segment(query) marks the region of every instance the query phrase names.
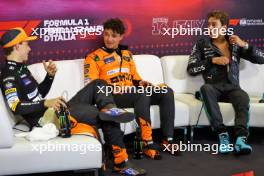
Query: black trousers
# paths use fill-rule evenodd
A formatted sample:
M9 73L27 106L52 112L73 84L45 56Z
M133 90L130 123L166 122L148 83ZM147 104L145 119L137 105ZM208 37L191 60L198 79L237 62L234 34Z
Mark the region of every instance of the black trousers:
M235 112L235 136L248 136L249 134L248 126L249 120L249 98L248 94L237 85L233 85L229 83L219 83L217 84L205 84L201 87L200 91L206 108L209 120L213 129L218 133L225 132L226 128L224 124L223 125L223 120L218 103L218 101L223 102L227 102L232 104Z
M115 104L112 95L106 96L105 92L107 91L105 89L107 85L105 81L97 79L93 81L88 84L81 90L68 102L71 115L80 123L84 123L101 128L104 134L104 139L107 145L116 145L122 148L126 147L123 142L123 132L121 131L120 124L115 122L105 121L101 121L98 117L99 111L107 105L110 104ZM99 91L99 87L103 88L104 91Z
M163 135L164 138L171 137L173 137L174 126L175 112L175 106L173 90L172 89L168 87L166 93L155 93L153 90L150 97L149 91L148 93L130 93L118 94L114 94L114 100L118 108L134 108L136 119L139 124L139 118L143 118L143 119L151 124L150 113L150 105L159 105L160 110L160 114L161 128Z

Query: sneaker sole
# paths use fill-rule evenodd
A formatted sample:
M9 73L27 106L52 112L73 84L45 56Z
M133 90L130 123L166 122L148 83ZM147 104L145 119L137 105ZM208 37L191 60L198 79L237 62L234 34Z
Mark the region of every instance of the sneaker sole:
M162 160L162 156L161 155L157 155L153 158L144 153L144 156L148 158L148 159L155 160Z
M227 155L233 152L233 151L219 152L221 151L217 152L221 155Z
M120 174L126 176L124 175L129 176L127 174L121 173L120 172L122 171L120 170L116 170L113 168L112 172L115 173L119 173ZM143 172L145 173L139 173L135 176L143 176L147 175L147 172ZM137 169L139 168L135 168L133 169ZM129 175L132 176L134 175Z
M242 150L238 151L240 152L236 151L235 150L235 154L240 155L247 155L251 153L252 151L249 149L244 149Z
M100 112L99 115L99 119L103 121L113 121L119 123L126 123L131 121L135 119L135 115L133 113L127 112L121 114L117 116L113 116L103 112Z

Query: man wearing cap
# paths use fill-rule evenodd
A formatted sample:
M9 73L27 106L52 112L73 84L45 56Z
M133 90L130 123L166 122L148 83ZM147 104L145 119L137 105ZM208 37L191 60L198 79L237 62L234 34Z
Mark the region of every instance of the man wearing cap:
M124 161L122 165L120 165L120 173L126 174L127 172L132 170L135 175L141 175L146 173L144 169L139 168L135 169L130 165L127 164L128 158L125 146L123 142L123 134L120 128L120 122L127 122L134 119L134 114L125 111L116 107L112 96L107 96L103 93L100 92L98 87L106 87L106 82L98 79L87 85L81 90L66 104L62 97L58 97L53 99L43 99L48 94L57 71L56 65L51 60L47 63L43 60L43 66L47 73L47 74L43 81L39 85L31 74L25 63L28 59L28 55L31 50L28 42L38 38L35 36L28 36L22 28L14 28L4 33L1 39L1 43L7 61L0 76L0 83L2 92L8 105L14 114L20 115L29 123L31 127L38 126L42 116L48 108L52 108L57 111L59 110L61 106L67 107L68 104L72 116L79 122L102 128L105 138L106 144L120 149L117 155L114 156L114 159L120 161Z

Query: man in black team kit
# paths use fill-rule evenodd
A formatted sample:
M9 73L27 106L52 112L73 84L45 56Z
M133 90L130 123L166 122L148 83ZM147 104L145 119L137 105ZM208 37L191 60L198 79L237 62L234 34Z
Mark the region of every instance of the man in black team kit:
M8 105L14 114L20 114L29 123L31 127L38 126L40 120L47 108L53 108L58 111L61 106L68 107L62 97L51 99L42 99L46 96L50 89L57 70L56 65L50 60L48 64L43 60L43 64L47 74L43 82L38 84L24 63L28 60L28 55L31 50L27 41L35 40L37 38L33 36L29 37L22 28L15 28L4 33L1 39L1 44L3 47L6 58L6 64L1 73L0 82L2 92ZM128 157L125 146L123 142L123 134L120 128L120 122L127 122L134 119L134 114L125 111L117 108L111 95L107 96L103 93L100 92L98 87L106 87L106 82L98 79L88 84L73 97L68 103L71 114L78 122L85 123L97 127L101 127L105 136L105 143L110 146L114 159L114 171L118 172L125 175L143 175L147 172L143 169L133 167L128 161Z
M222 33L223 29L227 29L229 21L228 15L224 12L220 11L213 11L208 14L208 26L211 36L205 39L200 39L194 46L189 59L187 70L189 74L194 76L202 73L205 83L200 90L207 112L209 120L213 129L219 134L219 140L222 145L219 149L219 153L226 153L230 152L230 147L228 147L230 142L226 127L223 123L222 115L217 101L222 101L232 103L235 111L235 132L236 140L234 148L235 152L239 154L249 154L252 150L251 146L247 144L247 140L249 133L249 97L247 93L239 87L239 69L240 57L253 63L264 64L264 53L255 47L242 40L237 35L228 36ZM217 34L213 33L217 29Z

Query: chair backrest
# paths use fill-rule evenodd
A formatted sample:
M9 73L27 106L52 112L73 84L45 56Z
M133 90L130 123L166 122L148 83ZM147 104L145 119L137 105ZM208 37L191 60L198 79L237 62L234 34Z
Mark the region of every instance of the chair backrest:
M188 55L176 55L174 56L165 56L161 58L161 61L164 73L164 79L167 84L173 88L176 93L195 93L195 91L199 90L204 83L203 79L201 75L193 77L188 74L186 70L187 68L189 57ZM241 58L240 69L240 84L243 89L251 96L260 96L264 90L264 65L259 65L251 63Z
M261 96L264 91L264 65L262 65L254 64L250 62L243 59L241 59L240 68L240 84L241 88L245 90L249 95L254 96Z
M165 83L169 85L176 93L195 93L195 91L199 90L199 89L203 83L203 81L202 76L199 76L193 77L188 74L186 70L188 62L188 56L186 55L178 55L176 56L165 56L161 58L162 68L163 68L164 76Z
M0 89L0 148L8 148L12 146L13 146L14 142L13 131L12 127L15 122L12 120L14 119L13 115L9 110L9 108L7 108L4 98Z
M49 93L48 94L46 98L55 98L62 95L65 91L68 95L68 99L72 98L84 85L83 66L83 59L78 59L76 60L55 61L55 63L58 69L56 75ZM45 78L46 72L43 67L42 63L37 63L39 64L34 64L29 66L29 68L32 74L37 81L40 82Z
M163 76L163 74L160 59L159 57L152 55L134 55L133 58L134 58L138 73L142 78L143 79L150 82L154 84L164 83Z

